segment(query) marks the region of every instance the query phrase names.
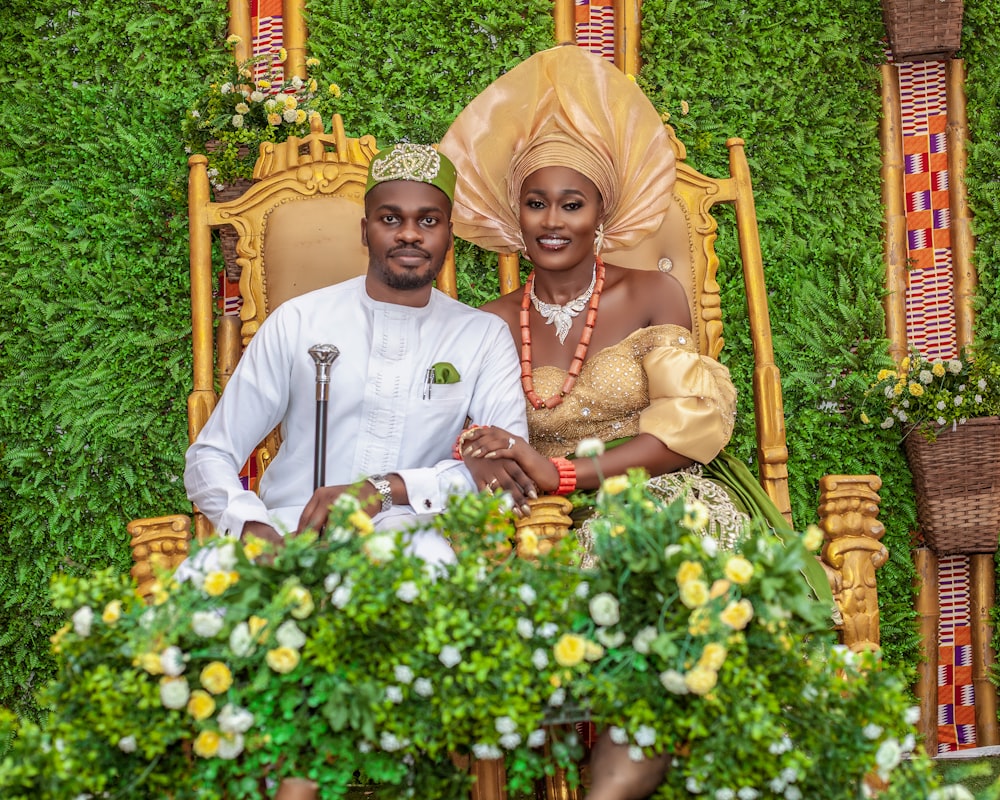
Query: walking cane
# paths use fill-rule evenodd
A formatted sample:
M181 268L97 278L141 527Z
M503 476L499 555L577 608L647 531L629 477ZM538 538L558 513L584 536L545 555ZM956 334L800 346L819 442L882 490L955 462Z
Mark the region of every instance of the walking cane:
M326 425L330 376L330 367L339 355L339 350L335 346L328 344L316 344L308 350L316 365L316 422L314 460L314 491L325 484L326 442Z

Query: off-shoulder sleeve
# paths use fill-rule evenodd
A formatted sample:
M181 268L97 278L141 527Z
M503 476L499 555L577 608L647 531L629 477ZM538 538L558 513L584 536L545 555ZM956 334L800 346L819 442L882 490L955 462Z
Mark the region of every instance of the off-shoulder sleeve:
M650 405L640 413L639 430L657 437L674 452L702 463L710 462L728 442L732 434L736 407L736 391L731 381L728 368L711 358L697 354L690 334L670 332L660 344L651 348L643 358L643 367L648 379Z

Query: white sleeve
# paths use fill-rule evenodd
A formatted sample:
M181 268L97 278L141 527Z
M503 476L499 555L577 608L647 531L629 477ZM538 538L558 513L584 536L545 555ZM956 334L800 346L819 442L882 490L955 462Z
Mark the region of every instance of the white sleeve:
M239 474L247 459L262 440L283 419L288 399L288 379L290 368L286 354L284 333L281 329L279 308L261 327L248 345L215 408L195 441L187 450L184 480L189 498L220 533L239 536L246 521L271 522L266 507L256 494L243 487Z
M525 401L520 382L520 364L515 346L507 327L499 318L491 318L480 344L477 356L480 367L468 413L469 418L473 424L497 426L526 439L528 435ZM418 513L438 513L444 509L451 495L473 492L477 489L467 468L462 461L447 459L431 467L397 471L406 486L411 507Z

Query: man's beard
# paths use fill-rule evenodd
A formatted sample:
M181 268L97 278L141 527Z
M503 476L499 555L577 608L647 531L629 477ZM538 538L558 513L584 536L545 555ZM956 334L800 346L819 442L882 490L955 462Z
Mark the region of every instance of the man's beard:
M440 259L439 263L419 270L395 271L389 267L386 260L376 258L371 260L385 286L394 290L409 291L423 288L433 283L443 267L444 258Z

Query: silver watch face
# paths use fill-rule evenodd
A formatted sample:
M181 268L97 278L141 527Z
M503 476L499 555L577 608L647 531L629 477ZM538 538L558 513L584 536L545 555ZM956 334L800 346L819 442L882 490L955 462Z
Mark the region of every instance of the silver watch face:
M392 499L391 486L385 475L371 475L366 480L374 487L381 497L381 511L384 512L389 510L392 506Z

